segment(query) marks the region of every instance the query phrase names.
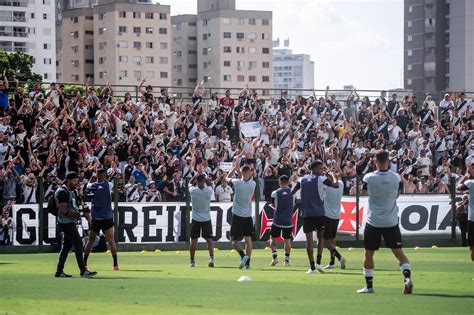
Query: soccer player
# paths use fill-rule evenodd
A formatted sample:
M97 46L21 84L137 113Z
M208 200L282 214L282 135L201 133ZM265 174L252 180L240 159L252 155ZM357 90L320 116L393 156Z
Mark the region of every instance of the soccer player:
M60 230L64 233L63 240L56 272L54 277L67 278L72 277L72 276L64 272L64 267L68 254L73 246L81 277L87 278L95 276L97 272L88 270L84 263L82 250L83 246L81 238L77 229L77 222L80 218L80 213L76 208L76 202L77 196L76 189L79 183L79 178L77 173L71 172L66 175L65 185L63 185L57 189L54 196L58 209L58 213L57 220Z
M458 190L469 190L469 201L468 222L468 244L470 249L471 259L474 262L474 164L471 164L467 173L458 185Z
M91 224L89 234L89 238L84 250L84 262L87 267L88 258L95 240L100 231L102 230L110 246L110 250L112 254L113 262L112 270L119 270L119 267L117 259L117 249L114 237L114 226L111 194L112 184L107 179L106 169L99 169L91 178L91 182L87 184L87 190L93 193L93 197L91 207Z
M212 227L210 212L210 204L213 192L212 184L210 180L208 180L204 174L199 174L190 181L192 186L189 190L192 204L192 220L190 237L191 235L190 254L190 267L195 267L195 253L197 246L198 239L201 235L206 240L210 258L209 257L208 267L214 267L214 251Z
M330 186L326 187L324 201L325 216L326 218L325 228L323 237L327 247L331 253L329 265L325 266L324 269L335 269L335 257L340 261L341 269L345 269L346 259L342 256L340 254L337 249L335 240L339 223L339 219L341 208L341 201L342 199L344 186L342 181L338 179L337 173L334 173L334 180L338 183L339 187L335 188Z
M389 170L389 155L387 151L383 150L377 150L375 154L376 171L366 174L363 179L363 191L368 191L368 210L367 219L364 231L364 236L365 256L363 272L366 280L366 286L356 292L361 293L374 293L373 284L374 262L373 258L375 251L379 249L382 236L387 247L391 248L393 253L399 262L400 268L404 276L404 294L411 294L413 289L413 283L411 279L411 269L409 261L405 255L402 248L402 241L400 229L398 223L398 211L397 200L399 193L399 184L401 180L400 175Z
M306 274L314 274L317 270L323 274L324 270L321 264L322 253L324 248L323 233L325 226L325 212L323 199L324 197L324 186L330 186L335 188L339 187L337 182L335 182L333 176L328 173L328 177L323 176L324 172L324 163L320 160L315 160L310 164L312 174L303 176L292 190L292 195L301 189L301 216L303 219L303 231L306 236L307 250L307 254L310 264L310 268ZM314 260L313 245L313 232L316 231L318 240L317 258L316 265Z
M273 221L271 229L270 244L272 251L272 259L271 266L275 266L278 262L277 253L277 244L276 239L282 236L284 240L285 258L284 265L288 267L290 262L291 242L293 224L292 220L293 210L293 196L291 193L291 189L289 186L289 177L283 174L279 179L279 184L280 188L271 193L271 197L273 202L274 212Z
M239 267L241 269L249 269L252 250L252 240L253 226L251 200L255 189L256 184L254 180L252 180L252 176L255 171L251 169L249 165L244 165L241 169L241 179L234 178L234 175L240 166L241 159L237 158L231 171L226 178L234 185L234 195L232 211L233 214L232 219L230 234L233 248L239 253L241 260ZM239 240L243 235L246 246L246 252L243 251L239 244Z

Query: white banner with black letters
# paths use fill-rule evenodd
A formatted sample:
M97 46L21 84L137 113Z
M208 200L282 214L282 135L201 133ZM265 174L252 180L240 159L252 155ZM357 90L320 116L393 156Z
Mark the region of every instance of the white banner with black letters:
M121 243L148 243L181 242L186 241L186 224L183 213L186 209L185 203L120 203L118 214L118 238ZM402 235L421 235L444 234L449 235L451 231L451 208L449 195L403 195L398 198L400 225ZM34 204L13 206L13 218L16 223L16 230L14 234L14 245L36 245L38 241L39 219L38 205ZM230 240L229 234L232 215L232 203L211 203L211 218L213 226L214 240L222 242ZM345 234L356 234L356 197L344 197L341 204L341 212L339 226L339 232ZM268 240L273 216L273 209L264 202L260 202L259 216L260 231L257 231L256 239L264 241ZM53 215L47 214L44 219L43 239L47 245L57 236L56 219ZM294 226L293 233L294 241L304 241L305 237L302 228L302 220L299 216L298 209L295 209L293 217ZM359 206L359 222L361 236L367 214L368 198L361 196ZM88 223L84 218L77 228L88 230Z

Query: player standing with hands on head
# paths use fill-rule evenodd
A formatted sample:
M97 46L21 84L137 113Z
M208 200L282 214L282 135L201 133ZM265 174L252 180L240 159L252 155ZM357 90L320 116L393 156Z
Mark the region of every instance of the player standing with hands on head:
M239 253L241 260L239 267L241 269L249 269L252 250L252 237L253 231L252 208L251 200L255 189L256 184L252 177L255 172L247 165L243 166L240 171L242 178L234 178L234 175L240 166L241 160L239 156L234 162L234 167L228 175L227 178L234 186L234 195L232 211L233 214L232 219L230 234L233 248ZM239 244L239 240L243 235L246 246L246 252L243 251Z
M377 150L375 154L376 171L366 174L363 179L363 191L368 191L368 210L367 219L364 231L364 236L365 256L363 272L366 280L366 286L356 292L361 293L374 293L373 284L374 262L373 258L375 251L379 249L382 236L387 247L391 248L393 253L399 262L400 268L404 276L404 294L411 294L413 289L413 283L411 279L411 267L408 259L405 255L402 248L402 240L399 225L397 200L399 193L399 184L401 180L400 175L389 170L389 155L387 151L383 150Z
M469 194L469 199L468 222L468 244L470 249L471 259L474 262L474 164L470 164L468 172L461 181L458 186L458 190L468 190Z
M338 184L329 172L328 177L324 176L324 163L320 160L315 160L310 165L312 173L301 178L293 189L291 194L294 194L301 189L301 216L303 219L303 231L306 235L307 253L310 264L310 268L306 274L314 274L317 269L320 273L325 271L321 265L322 254L324 247L323 232L325 228L325 221L326 223L324 204L324 186L328 186L338 188ZM318 244L316 265L314 260L313 245L313 231L317 231Z
M60 229L64 234L55 277L64 278L68 278L72 276L64 272L64 267L68 254L73 246L81 277L87 278L95 276L97 272L88 270L84 264L82 248L83 250L83 244L77 228L77 221L80 220L81 215L79 211L77 211L77 203L76 205L77 195L76 189L78 186L79 178L76 172L71 172L66 175L65 184L56 190L54 196L56 204L58 208L57 222Z
M280 188L272 192L271 197L273 202L274 213L270 236L270 246L272 250L272 259L271 266L275 266L278 262L277 255L277 238L282 236L284 240L285 258L284 265L289 267L291 248L291 241L293 225L292 219L293 213L293 195L289 186L289 177L283 174L279 179Z
M192 219L190 237L191 235L190 254L190 267L195 267L195 253L197 246L198 239L201 235L205 239L208 245L209 257L210 255L208 267L214 267L214 251L212 227L210 212L210 204L213 192L212 183L204 174L198 174L190 182L192 186L189 190L192 204Z
M92 218L90 223L91 227L89 233L89 238L84 250L84 262L87 267L88 258L95 240L100 231L102 230L109 244L113 259L113 270L119 270L117 258L117 249L114 237L114 228L112 202L111 194L112 188L112 184L107 179L106 169L96 169L96 173L92 175L91 182L87 184L87 190L93 193L93 197L91 207L91 212Z

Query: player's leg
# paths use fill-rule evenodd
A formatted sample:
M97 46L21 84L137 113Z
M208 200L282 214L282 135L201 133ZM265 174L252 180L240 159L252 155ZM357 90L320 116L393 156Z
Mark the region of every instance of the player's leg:
M289 267L290 263L291 243L292 232L292 228L287 228L283 229L284 246L285 254L285 258L284 265Z
M404 294L411 294L413 289L413 283L411 280L411 267L409 261L402 248L402 239L400 230L398 225L388 228L383 228L383 237L385 241L387 247L391 248L393 253L399 262L400 270L402 271L404 278Z
M251 217L247 217L242 220L242 233L244 236L246 254L244 257L245 266L243 267L246 269L250 268L250 262L253 248L252 237L253 231L254 233L253 221Z
M314 247L313 240L313 232L305 232L306 238L306 246L307 256L310 264L310 268L307 273L315 273L315 269L316 269L315 265L314 256L313 245Z
M245 257L245 253L239 243L239 239L244 235L242 235L240 217L233 214L232 219L230 233L231 244L233 249L239 253L241 261L239 268L243 268L242 261Z
M470 251L471 259L473 262L474 260L474 221L472 221L468 220L468 243Z
M317 249L316 266L315 264L316 270L317 270L322 273L324 273L324 269L321 264L323 249L324 251L324 237L323 239L324 230L320 229L317 229L317 238L318 240Z
M272 259L271 266L275 266L278 262L277 253L277 238L281 236L281 228L278 227L274 225L272 225L270 235L270 246L272 253Z
M88 258L91 252L92 248L97 236L97 233L95 232L91 229L90 231L89 229L89 236L88 241L85 247L84 248L84 262L85 266L87 266L88 260Z
M119 270L118 261L117 251L117 247L115 242L114 235L113 221L111 219L111 221L108 225L113 224L109 228L104 231L104 234L109 245L113 260L113 270Z
M191 236L190 249L190 262L189 266L191 267L195 267L195 253L197 246L198 238L200 237L201 233L201 227L200 222L198 222L194 220L192 220L191 225L190 238Z
M374 263L374 259L373 259L375 251L379 249L381 242L381 231L378 229L367 224L366 225L364 231L364 248L365 246L364 259L363 272L365 279L366 283L365 287L357 291L359 293L374 293L373 285Z
M209 255L208 267L214 267L214 247L213 238L212 227L212 223L209 219L209 221L203 223L202 230L202 237L206 240L208 249Z

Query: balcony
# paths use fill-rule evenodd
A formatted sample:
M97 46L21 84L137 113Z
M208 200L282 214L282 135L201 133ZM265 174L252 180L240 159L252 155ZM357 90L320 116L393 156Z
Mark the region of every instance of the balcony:
M0 0L0 6L4 6L19 7L27 7L28 5L28 0Z

